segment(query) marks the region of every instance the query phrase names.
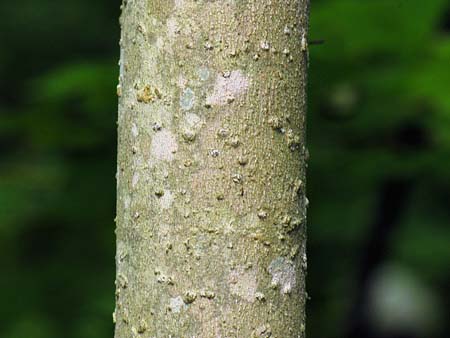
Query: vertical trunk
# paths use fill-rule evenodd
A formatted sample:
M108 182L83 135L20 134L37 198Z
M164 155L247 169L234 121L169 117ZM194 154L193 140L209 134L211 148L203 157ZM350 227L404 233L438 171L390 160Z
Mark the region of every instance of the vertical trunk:
M304 145L305 131L308 0L130 0L123 3L119 96L119 126L117 228L115 338L138 337L284 337L304 337L305 275L306 264L305 243L306 198L304 193L306 150Z

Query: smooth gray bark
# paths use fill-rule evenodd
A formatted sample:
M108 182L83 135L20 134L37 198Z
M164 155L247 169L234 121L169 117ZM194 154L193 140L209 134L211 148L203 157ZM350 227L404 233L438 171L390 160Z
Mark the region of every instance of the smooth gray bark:
M130 0L123 3L118 117L117 228L115 338L142 337L276 337L281 338L304 337L306 216L305 175L307 152L305 144L308 0Z

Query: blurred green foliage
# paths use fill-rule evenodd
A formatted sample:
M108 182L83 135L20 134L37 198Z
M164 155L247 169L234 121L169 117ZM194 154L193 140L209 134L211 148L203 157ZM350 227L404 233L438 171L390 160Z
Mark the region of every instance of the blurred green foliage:
M308 139L311 158L309 167L308 192L311 202L309 217L308 332L309 337L343 337L347 332L352 309L358 301L358 289L364 289L360 276L367 263L361 258L371 254L371 241L376 244L379 236L384 248L368 274L367 295L372 291L371 282L380 278L374 310L368 316L384 338L388 336L381 321L388 316L390 303L380 301L406 279L405 275L397 276L398 271L406 269L412 286L403 288L405 299L430 313L420 333L427 337L444 337L450 323L443 321L449 305L450 219L450 5L445 0L312 0L310 38L325 40L325 44L310 46ZM7 1L0 3L0 77L0 254L2 302L0 309L0 338L105 338L113 335L111 315L114 305L114 248L116 113L115 87L117 80L119 2L78 0L25 0L17 2ZM401 267L390 279L376 272L387 266ZM403 189L385 189L393 184L407 186Z

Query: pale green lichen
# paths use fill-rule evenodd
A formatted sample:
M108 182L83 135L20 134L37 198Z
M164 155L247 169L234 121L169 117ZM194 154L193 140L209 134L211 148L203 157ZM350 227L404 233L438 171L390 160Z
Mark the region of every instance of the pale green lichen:
M182 91L180 99L180 107L184 110L190 110L194 106L195 100L195 94L192 89L188 88L187 88Z
M185 304L181 296L176 296L178 297L171 298L169 301L169 308L171 312L176 313L180 313L183 308L185 308Z

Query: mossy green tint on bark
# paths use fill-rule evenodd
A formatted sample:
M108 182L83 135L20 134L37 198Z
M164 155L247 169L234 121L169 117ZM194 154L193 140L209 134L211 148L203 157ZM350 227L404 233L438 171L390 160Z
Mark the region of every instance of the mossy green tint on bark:
M305 138L308 2L303 0L130 0L123 3L121 21L122 30L119 86L117 198L117 228L115 338L144 337L173 338L262 337L290 338L304 337L305 278L306 266L305 241L306 222L305 171L307 154Z

